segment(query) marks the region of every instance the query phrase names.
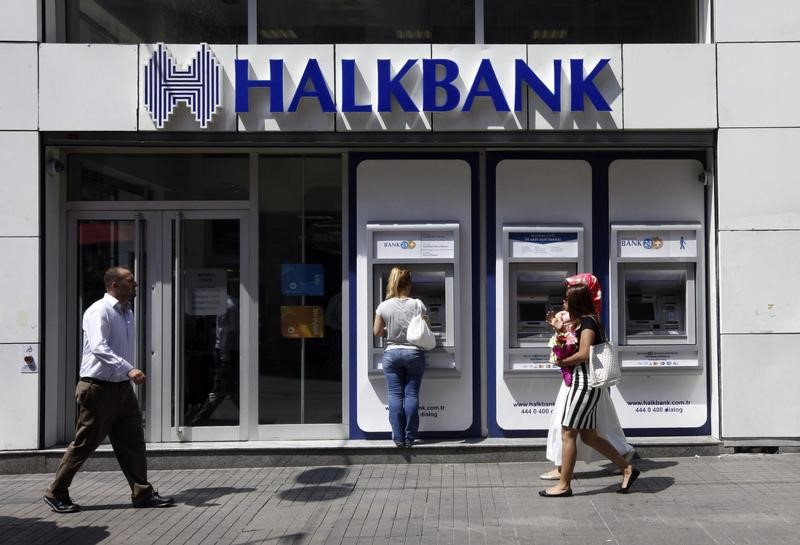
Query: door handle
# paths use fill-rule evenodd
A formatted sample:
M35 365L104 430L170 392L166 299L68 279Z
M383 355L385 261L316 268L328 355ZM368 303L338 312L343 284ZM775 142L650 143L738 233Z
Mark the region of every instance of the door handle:
M183 340L182 313L183 309L182 302L182 247L181 214L177 213L175 221L174 252L174 295L173 327L174 349L173 360L175 369L173 382L174 394L174 422L176 431L179 436L184 434L183 419L183 390L182 386L183 374Z

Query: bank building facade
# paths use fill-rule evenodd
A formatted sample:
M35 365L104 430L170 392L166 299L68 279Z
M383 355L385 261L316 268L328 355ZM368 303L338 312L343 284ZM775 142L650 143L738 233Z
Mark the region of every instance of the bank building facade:
M800 7L788 0L681 0L670 2L563 0L336 0L219 0L6 0L0 8L0 365L0 451L48 449L70 442L74 428L82 312L103 293L102 274L110 265L128 266L136 276L136 363L150 379L137 389L149 444L223 443L235 446L285 440L388 441L387 394L381 365L382 341L372 336L372 319L394 264L411 270L415 295L426 303L438 345L428 353L420 407L421 438L466 439L520 438L543 444L561 377L548 360L546 312L560 308L564 277L590 271L601 281L605 330L618 347L625 380L611 392L622 425L632 442L796 448L800 431L800 402L792 387L800 339L797 287L800 283L800 192L795 158L800 142Z

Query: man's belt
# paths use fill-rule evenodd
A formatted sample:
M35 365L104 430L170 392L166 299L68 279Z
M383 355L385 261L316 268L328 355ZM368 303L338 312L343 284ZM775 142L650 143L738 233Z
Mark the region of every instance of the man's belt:
M119 386L129 384L129 381L127 380L119 382L104 381L102 380L90 377L81 377L80 380L82 382L88 383L96 385L107 386Z

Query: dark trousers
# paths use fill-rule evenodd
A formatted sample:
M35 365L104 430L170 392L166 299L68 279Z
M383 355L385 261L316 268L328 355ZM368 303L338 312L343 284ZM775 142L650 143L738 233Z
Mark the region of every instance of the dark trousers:
M137 399L130 382L97 384L80 381L76 388L76 399L79 409L75 438L66 451L56 472L55 479L46 492L47 496L62 499L68 497L68 490L76 473L87 459L108 435L118 462L131 488L133 500L152 495L152 487L147 480L146 454L142 418Z

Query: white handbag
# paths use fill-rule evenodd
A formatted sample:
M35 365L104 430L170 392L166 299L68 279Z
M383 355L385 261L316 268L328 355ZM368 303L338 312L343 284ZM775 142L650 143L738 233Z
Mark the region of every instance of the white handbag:
M420 301L416 299L416 306L417 312L409 323L406 333L406 338L408 342L426 351L433 349L436 345L436 339L431 330L428 324L422 317L422 307Z
M604 332L603 335L603 342L590 346L589 365L589 374L588 379L590 388L601 388L611 386L620 382L622 378L621 369L616 346L605 338Z

